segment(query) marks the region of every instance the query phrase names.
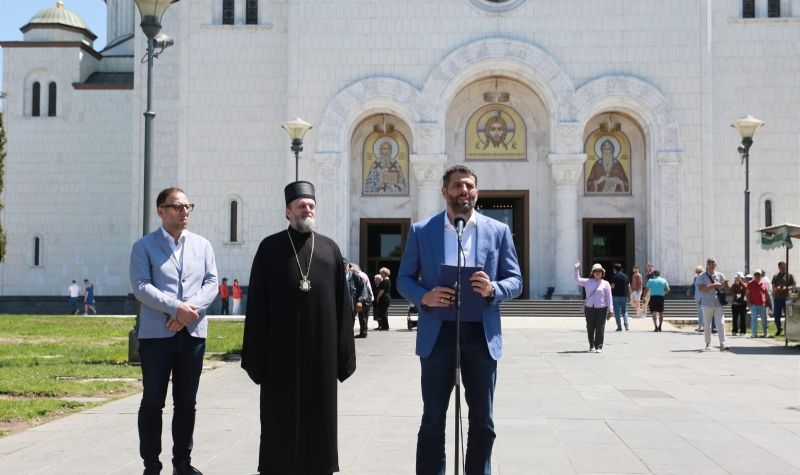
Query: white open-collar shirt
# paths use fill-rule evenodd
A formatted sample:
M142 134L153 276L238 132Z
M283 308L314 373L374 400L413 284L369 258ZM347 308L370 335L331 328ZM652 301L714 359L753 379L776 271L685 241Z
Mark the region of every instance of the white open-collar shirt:
M176 243L175 239L162 225L161 230L164 236L168 241L174 257L177 262L182 265L183 245L186 239L186 232L184 229Z
M463 255L462 266L472 267L476 266L476 242L477 228L476 211L473 210L472 214L465 224L464 230L462 234L462 245ZM454 266L458 266L458 242L456 230L454 226L449 220L448 216L445 212L444 237L444 248L445 264Z

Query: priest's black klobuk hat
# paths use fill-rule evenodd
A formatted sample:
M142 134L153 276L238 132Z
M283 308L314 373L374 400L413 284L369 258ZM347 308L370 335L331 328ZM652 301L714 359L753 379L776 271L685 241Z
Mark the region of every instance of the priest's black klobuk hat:
M284 190L286 205L299 198L309 198L315 201L315 191L312 183L305 181L297 181L287 185Z

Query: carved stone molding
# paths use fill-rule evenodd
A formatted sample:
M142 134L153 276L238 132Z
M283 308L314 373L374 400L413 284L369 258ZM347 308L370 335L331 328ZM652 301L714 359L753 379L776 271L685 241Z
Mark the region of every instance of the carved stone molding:
M477 78L487 77L487 70L512 77L531 85L547 105L556 120L570 116L570 110L574 110L573 102L574 86L571 80L552 57L543 50L532 44L507 38L491 38L473 42L454 51L442 60L431 72L422 90L419 112L423 120L434 122L443 117L452 99L458 91Z
M440 124L436 123L418 123L414 125L414 150L420 154L435 154L442 151L444 146L443 130Z
M441 187L441 178L447 164L447 154L412 154L410 157L411 168L414 174L415 179L420 187L429 187L433 186L437 189Z
M655 86L638 78L630 76L604 76L589 82L577 89L574 96L577 113L576 120L584 124L594 116L607 110L625 110L637 118L652 140L656 150L679 151L683 149L680 128L669 101Z
M551 175L556 186L576 186L583 173L583 165L587 157L586 154L550 154L548 157L548 163L551 169Z
M557 151L560 155L562 153L579 154L583 152L583 137L581 124L577 122L559 122L555 132L555 143L551 146L551 150Z
M418 122L419 117L416 111L419 98L418 90L406 82L392 78L376 77L362 80L352 84L337 94L327 106L321 117L321 121L317 130L318 138L316 150L320 152L334 152L341 151L343 144L350 138L343 135L350 133L358 120L372 113L385 112L391 112L410 124Z

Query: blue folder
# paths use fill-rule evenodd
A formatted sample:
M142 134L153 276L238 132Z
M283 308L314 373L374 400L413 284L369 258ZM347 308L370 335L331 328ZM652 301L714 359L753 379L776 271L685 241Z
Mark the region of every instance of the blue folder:
M482 311L490 305L485 298L473 290L470 282L470 278L475 272L483 270L481 267L468 267L464 266L461 271L461 320L468 322L478 322L482 321ZM455 289L459 281L458 278L457 266L442 264L440 268L440 275L439 286L447 287ZM435 307L430 309L431 314L436 316L444 321L456 321L456 316L457 309L455 303L445 308Z

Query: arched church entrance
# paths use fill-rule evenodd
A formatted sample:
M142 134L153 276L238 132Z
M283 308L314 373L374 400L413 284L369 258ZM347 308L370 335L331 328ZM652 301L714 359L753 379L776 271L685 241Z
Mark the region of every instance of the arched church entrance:
M383 267L388 268L393 282L397 275L405 241L411 222L412 177L410 168L411 142L411 130L406 123L391 113L379 113L368 116L357 125L351 138L350 177L350 195L353 208L350 238L358 252L350 259L358 263L366 275L373 276ZM394 284L391 291L392 298L401 298Z
M540 267L546 258L541 254L551 241L552 236L540 232L550 218L547 198L550 182L546 161L549 149L549 130L550 116L545 104L532 87L522 78L503 76L487 76L466 85L454 96L446 115L446 145L448 166L463 162L478 174L479 199L476 206L478 211L508 225L511 229L523 276L523 292L520 298L529 298L534 294L529 276L532 268Z
M644 247L646 204L646 149L645 138L637 121L625 114L613 110L595 115L587 124L584 131L584 152L587 158L583 165L579 205L582 218L582 254L583 268L587 269L598 262L608 271L616 263L620 263L627 274L636 263L637 256L643 259L646 254Z

